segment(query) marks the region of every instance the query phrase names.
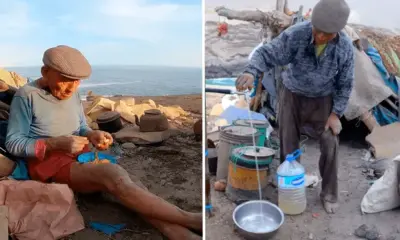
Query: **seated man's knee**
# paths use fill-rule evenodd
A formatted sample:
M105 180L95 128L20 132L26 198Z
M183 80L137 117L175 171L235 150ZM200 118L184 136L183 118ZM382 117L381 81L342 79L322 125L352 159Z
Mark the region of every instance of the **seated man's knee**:
M105 185L109 192L113 193L114 194L123 194L124 190L126 190L126 186L131 182L129 176L128 172L120 166L115 164L102 164L104 167L104 173L103 180Z

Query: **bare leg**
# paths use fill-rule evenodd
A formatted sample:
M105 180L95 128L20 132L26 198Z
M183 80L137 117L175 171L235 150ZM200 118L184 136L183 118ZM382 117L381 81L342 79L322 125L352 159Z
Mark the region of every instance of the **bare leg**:
M141 214L147 218L168 222L172 224L182 225L181 226L198 230L202 229L202 213L192 213L184 211L142 188L131 180L128 173L121 166L110 164L100 164L96 165L92 164L80 164L76 163L71 165L71 182L70 187L74 190L80 192L88 192L105 191L110 193L116 197L123 205ZM158 223L157 221L153 223Z
M198 240L203 239L198 235L197 235L186 228L181 226L182 225L172 224L167 222L149 218L145 218L145 220L151 224L156 228L165 236L169 239L172 240L183 240L181 239L190 240Z
M320 195L322 203L327 213L335 213L339 207L338 200L338 164L337 160L338 152L338 145L339 147L338 137L332 134L331 130L326 130L321 136L321 141L320 145L321 153L319 164L320 175L322 176L322 190Z

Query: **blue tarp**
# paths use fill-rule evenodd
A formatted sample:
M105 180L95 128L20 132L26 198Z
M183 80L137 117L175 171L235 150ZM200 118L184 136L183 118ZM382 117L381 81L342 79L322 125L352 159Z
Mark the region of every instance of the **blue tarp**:
M383 106L381 105L376 105L378 106L374 107L372 111L375 118L379 124L379 125L384 126L398 121L398 116Z
M395 76L389 74L389 73L383 63L381 56L377 50L378 49L374 48L370 43L369 48L365 50L366 54L368 55L379 71L386 85L392 89L395 95L397 95L399 91L398 88L398 84L396 80Z
M397 80L395 76L390 74L389 73L383 63L381 56L376 48L375 49L370 43L368 47L365 51L377 68L381 75L386 85L391 88L394 94L398 96L399 89ZM377 121L381 126L387 125L399 121L398 116L385 107L380 104L372 109L373 114Z

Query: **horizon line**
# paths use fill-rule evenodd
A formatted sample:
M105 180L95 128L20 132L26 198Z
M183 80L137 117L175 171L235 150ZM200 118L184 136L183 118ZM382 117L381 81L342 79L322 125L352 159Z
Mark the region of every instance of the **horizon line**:
M189 68L202 69L202 66L183 66L165 65L144 65L126 64L93 64L90 66L95 67L108 67L112 66L113 67L157 67L176 68ZM25 68L36 67L40 67L43 65L26 65L22 66L4 66L0 67L1 68Z

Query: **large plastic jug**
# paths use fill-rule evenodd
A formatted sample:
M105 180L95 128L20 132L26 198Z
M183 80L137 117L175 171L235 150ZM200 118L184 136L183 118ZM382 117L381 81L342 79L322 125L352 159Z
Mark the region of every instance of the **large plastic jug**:
M300 214L305 211L306 207L306 200L305 177L305 170L303 166L295 160L301 155L301 150L296 150L293 154L288 154L284 162L279 166L277 171L278 185L278 204L283 213L290 215L295 215Z

